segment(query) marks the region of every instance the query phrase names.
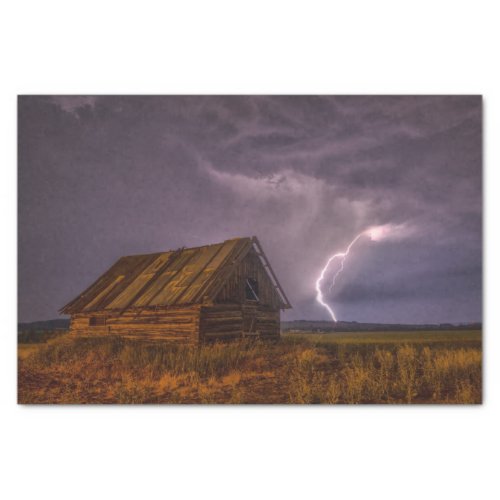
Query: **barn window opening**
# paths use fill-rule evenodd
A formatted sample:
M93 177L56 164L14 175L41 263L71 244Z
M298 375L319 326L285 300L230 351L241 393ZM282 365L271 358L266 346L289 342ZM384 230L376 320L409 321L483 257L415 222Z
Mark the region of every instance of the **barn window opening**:
M89 320L89 326L104 326L106 323L106 318L104 317L90 317Z
M259 301L259 300L258 293L259 295L258 287L258 283L256 279L251 278L247 278L246 280L245 293L246 300Z

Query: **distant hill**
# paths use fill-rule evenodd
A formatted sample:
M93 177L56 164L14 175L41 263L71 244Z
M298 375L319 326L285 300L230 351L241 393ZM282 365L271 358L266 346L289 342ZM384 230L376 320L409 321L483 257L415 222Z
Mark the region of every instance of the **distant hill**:
M482 329L482 323L458 324L447 323L435 324L392 324L370 323L365 323L338 321L339 322L325 321L294 320L296 321L285 321L281 322L281 327L282 331L304 331L337 332L366 331L395 331L436 330L461 330Z
M461 330L482 329L482 323L458 324L445 323L439 324L394 324L364 323L339 321L335 323L331 321L322 321L296 320L294 321L285 321L281 322L281 329L284 331L310 331L333 332L368 331L403 331L407 330L411 331L420 330ZM31 322L18 324L18 331L41 330L65 330L69 329L70 319L54 319L52 320Z
M18 323L18 331L37 330L58 330L62 329L66 330L69 329L70 321L69 319L54 319L52 320L40 321L25 323Z

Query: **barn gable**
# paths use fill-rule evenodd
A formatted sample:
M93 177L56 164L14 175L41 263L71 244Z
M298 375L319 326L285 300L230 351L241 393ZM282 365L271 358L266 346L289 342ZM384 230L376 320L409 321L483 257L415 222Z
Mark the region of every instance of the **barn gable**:
M275 280L267 269L265 264L259 255L259 250L253 245L243 258L239 260L230 276L226 279L223 286L217 294L215 298L216 303L250 303L257 302L263 306L268 306L277 309L284 308L284 303L287 303L287 298L280 295L280 286L272 280Z
M263 302L279 309L283 309L291 307L257 239L253 237L227 240L222 243L194 248L184 248L168 252L122 257L105 273L85 291L62 308L60 312L64 314L81 314L102 311L122 311L180 306L227 301L234 292L234 286L238 286L239 293L248 293L254 279L259 285ZM249 280L241 286L241 279Z

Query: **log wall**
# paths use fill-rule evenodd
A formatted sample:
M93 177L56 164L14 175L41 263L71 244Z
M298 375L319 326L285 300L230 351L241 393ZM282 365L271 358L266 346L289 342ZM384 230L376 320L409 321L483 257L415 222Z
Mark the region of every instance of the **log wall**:
M266 338L279 338L280 332L280 310L257 304L215 304L215 305L202 307L200 321L200 342L208 342L216 340L227 340L239 338L253 337Z
M280 333L280 310L253 303L254 304L217 304L204 306L196 305L189 307L179 307L157 310L128 311L121 314L117 312L99 312L72 315L70 331L78 335L118 335L128 338L147 340L163 340L171 342L189 344L196 344L218 340L222 341L248 337L271 338L278 338ZM97 325L90 326L91 318L101 318Z
M278 337L280 336L280 310L258 304L247 304L242 305L243 323L243 336L255 335L261 338Z
M197 344L199 340L200 312L201 306L195 305L187 307L174 307L159 309L152 309L130 310L122 312L103 311L72 315L70 329L72 333L83 335L119 335L129 338L148 340L166 340L178 343L186 343ZM91 317L105 318L105 325L89 326Z
M243 326L243 319L242 308L240 304L218 304L211 306L205 306L201 308L200 323L200 342L219 340L227 340L241 338Z

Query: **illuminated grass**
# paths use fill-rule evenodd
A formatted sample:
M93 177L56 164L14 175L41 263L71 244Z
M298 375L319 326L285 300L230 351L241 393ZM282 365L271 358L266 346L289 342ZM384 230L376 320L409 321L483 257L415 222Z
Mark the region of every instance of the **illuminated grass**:
M286 333L279 343L245 341L196 347L178 346L162 343L154 344L122 339L118 337L76 338L68 335L52 338L41 344L19 344L19 403L333 403L481 403L481 333L476 331L399 332L331 334Z
M288 332L282 334L282 338L288 341L306 341L312 343L339 344L392 344L411 343L424 344L447 343L469 343L481 346L482 332L478 330L426 330L424 331L401 331L379 332L348 332L330 333Z

